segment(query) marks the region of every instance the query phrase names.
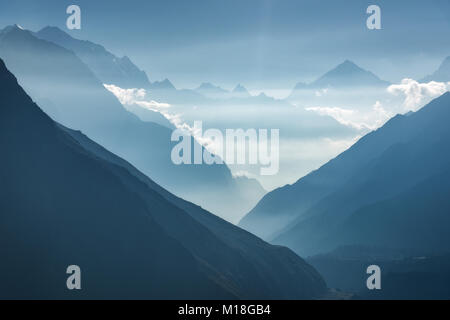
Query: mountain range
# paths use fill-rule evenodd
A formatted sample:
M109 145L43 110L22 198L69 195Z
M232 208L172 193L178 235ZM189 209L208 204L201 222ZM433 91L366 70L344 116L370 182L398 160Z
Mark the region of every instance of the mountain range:
M448 146L450 142L450 129L447 122L450 116L450 93L448 92L418 111L396 116L379 129L366 135L346 151L296 182L268 193L248 215L240 222L240 226L275 243L286 245L303 255L312 255L329 252L339 246L350 245L376 246L440 254L449 251L450 204L448 196L450 188L450 154Z
M102 83L116 85L122 88L143 88L151 91L153 95L163 98L168 96L170 101L179 101L183 98L188 100L197 98L201 101L201 96L208 98L219 99L223 99L235 97L245 98L251 96L243 86L238 85L231 91L223 89L210 83L203 83L197 88L193 90L184 89L178 91L168 78L166 80L150 82L146 73L140 69L126 56L119 58L100 45L87 40L80 40L71 36L57 27L47 26L37 32L33 33L37 38L51 42L74 52L89 68ZM200 96L194 94L196 93L202 94Z
M65 126L80 129L91 138L116 154L125 158L158 183L172 192L234 222L254 205L266 191L255 181L257 188L245 193L239 179L234 179L226 164L176 165L171 161L171 151L176 142L171 142L172 129L154 122L142 121L134 114L125 110L118 100L105 88L95 74L74 52L48 41L38 38L31 32L11 25L0 32L0 56L26 90L48 115ZM100 66L106 54L98 48L95 55L90 56L90 63L95 65L96 58ZM198 143L192 138L192 149ZM246 198L245 195L257 195L256 198ZM84 45L91 46L89 42L80 42ZM77 39L73 46L80 44Z
M51 42L74 52L89 68L102 83L110 84L114 84L123 88L149 88L151 85L145 72L141 70L126 56L120 58L109 52L102 46L89 41L75 39L68 34L56 27L48 26L33 34L39 38Z
M203 83L197 88L193 90L199 93L205 97L213 99L224 99L239 98L241 99L250 98L251 96L247 89L243 86L239 84L231 91L229 91L213 84L209 83Z
M91 140L79 131L75 131L55 122L38 107L18 84L16 79L0 59L0 143L3 155L0 160L0 220L1 261L0 268L0 299L148 299L229 299L233 298L254 299L295 299L320 297L327 289L319 274L309 265L287 248L272 246L196 206L177 197L162 188L130 164ZM67 276L66 267L74 264L80 266L82 273L82 290L67 290L65 286Z

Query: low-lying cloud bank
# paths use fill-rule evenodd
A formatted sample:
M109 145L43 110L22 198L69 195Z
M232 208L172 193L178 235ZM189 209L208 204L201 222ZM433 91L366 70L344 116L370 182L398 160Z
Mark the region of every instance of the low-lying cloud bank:
M402 80L399 84L393 84L386 88L385 95L380 94L379 98L370 109L366 108L356 109L348 109L339 107L325 106L317 106L305 108L306 110L318 113L320 115L333 117L337 121L342 124L359 130L363 133L369 131L379 128L388 120L395 115L418 110L432 100L450 90L450 82L437 82L433 81L426 83L421 83L415 80L406 78Z
M356 129L363 132L373 130L383 125L387 120L393 116L393 114L383 108L382 103L377 100L370 111L362 111L350 109L346 109L337 107L312 107L306 108L306 110L315 112L321 115L333 117L337 121L342 124Z
M387 90L390 94L397 95L403 95L404 99L403 106L405 111L416 111L429 102L433 99L441 95L450 90L450 82L437 82L433 81L426 83L420 83L415 80L406 78L402 80L400 84L396 84L389 86Z
M146 89L139 89L135 88L129 89L124 89L119 87L112 84L104 84L104 87L116 96L123 105L131 105L135 104L147 109L158 112L166 109L170 107L170 104L164 103L160 103L153 100L146 100Z

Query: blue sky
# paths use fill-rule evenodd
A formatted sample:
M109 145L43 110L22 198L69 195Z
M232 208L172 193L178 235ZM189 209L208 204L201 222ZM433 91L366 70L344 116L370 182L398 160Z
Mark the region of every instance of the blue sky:
M194 87L209 80L228 89L241 82L252 90L286 90L291 88L299 81L310 81L347 58L387 80L398 81L405 77L420 78L433 71L446 56L450 55L450 0L410 1L348 0L344 1L260 0L202 0L184 1L180 0L150 1L137 0L113 1L18 0L0 3L0 26L16 23L35 31L47 25L55 25L65 30L66 9L69 4L78 4L82 10L82 30L68 32L77 38L86 39L102 44L117 55L127 55L149 74L150 80L159 80L167 77L179 87ZM366 8L371 4L380 5L382 12L382 30L371 31L366 28Z

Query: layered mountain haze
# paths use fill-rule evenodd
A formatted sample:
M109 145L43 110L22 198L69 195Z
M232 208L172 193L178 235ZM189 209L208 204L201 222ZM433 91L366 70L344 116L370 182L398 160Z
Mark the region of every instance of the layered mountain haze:
M199 207L174 196L148 178L124 160L111 153L79 132L66 128L51 120L26 94L0 60L0 143L3 153L0 162L1 191L0 196L0 240L4 245L0 247L1 299L130 299L217 299L221 298L264 299L296 299L321 297L326 290L323 280L314 269L288 249L271 245L205 211ZM80 265L83 277L83 291L70 291L65 288L67 266L73 264Z
M399 0L360 1L257 0L195 1L78 1L69 5L57 0L14 0L0 4L0 168L0 299L89 299L268 300L446 299L450 297L450 56L450 0L417 1ZM179 313L213 317L215 308L195 307L182 303ZM77 271L70 276L70 265L81 267L81 290L77 290ZM253 313L253 305L245 313Z
M33 34L38 38L49 41L74 52L89 68L102 83L114 84L124 88L147 88L151 85L145 72L141 70L126 56L120 58L109 52L102 46L88 41L75 39L68 34L56 27L52 27L48 26Z
M112 94L108 92L94 74L73 52L48 41L36 38L31 32L15 27L3 29L0 35L0 56L9 68L18 78L20 83L49 115L63 125L80 129L90 137L115 153L125 158L157 182L177 195L194 202L215 213L231 221L236 221L257 202L262 193L256 198L249 199L242 195L254 193L243 193L238 180L234 179L227 165L175 165L171 160L171 151L176 142L171 142L172 130L157 123L142 121L135 115L127 111ZM191 143L193 150L197 143L193 138Z
M304 255L311 255L330 251L339 246L352 245L381 246L391 248L406 248L411 250L442 253L450 251L449 243L450 223L448 195L450 188L448 181L450 154L447 147L450 142L450 130L447 122L450 116L450 93L447 92L417 112L396 116L379 129L365 136L349 149L322 167L294 183L267 194L253 210L241 221L240 225L276 243L286 245Z

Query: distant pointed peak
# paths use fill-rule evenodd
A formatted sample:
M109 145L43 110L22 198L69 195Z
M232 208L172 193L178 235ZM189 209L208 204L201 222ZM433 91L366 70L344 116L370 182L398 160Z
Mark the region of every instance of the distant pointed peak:
M314 82L310 84L310 87L315 88L337 87L356 86L384 86L388 84L388 82L382 80L377 76L371 72L364 69L355 64L353 61L347 59L345 61L326 73Z
M237 93L241 93L243 92L248 93L248 91L245 87L240 84L237 84L235 88L234 87L233 92Z
M17 24L13 24L15 25L10 25L5 27L4 29L0 30L0 36L4 37L5 36L10 36L23 38L23 37L27 38L31 36L32 37L34 37L33 33L30 31Z
M356 70L358 70L365 71L355 63L352 61L347 59L342 63L338 65L335 69Z
M5 27L2 31L3 33L7 33L13 31L25 31L27 30L23 28L23 27L18 24L13 24L15 25L10 25Z
M345 64L356 65L354 62L348 59L347 59L341 64Z
M25 30L25 28L18 24L14 24L9 26L8 26L4 29L16 29Z

